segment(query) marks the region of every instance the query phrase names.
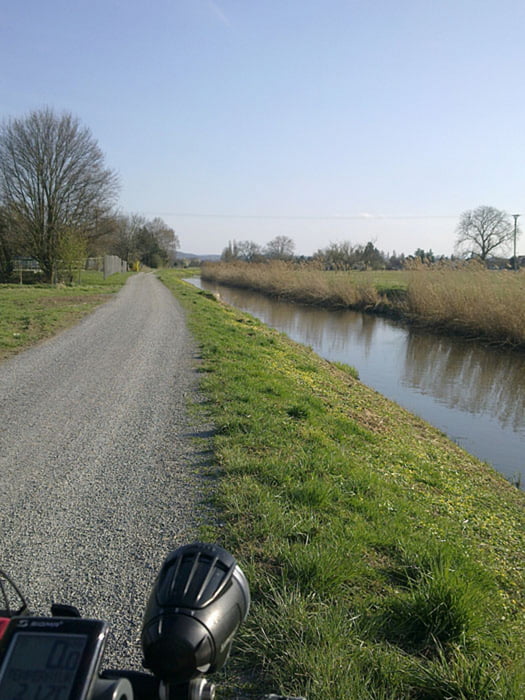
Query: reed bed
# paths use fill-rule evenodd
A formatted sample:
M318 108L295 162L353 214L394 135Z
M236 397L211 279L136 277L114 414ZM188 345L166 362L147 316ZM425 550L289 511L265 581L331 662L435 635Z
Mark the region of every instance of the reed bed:
M525 346L525 272L519 272L486 270L477 266L466 266L459 271L448 269L433 269L413 272L407 290L406 305L408 313L430 325L447 329L470 336L478 336L507 345Z
M208 264L202 267L202 277L216 282L255 290L281 299L331 308L349 308L393 315L452 334L459 334L514 347L525 347L525 272L487 270L479 264L469 263L458 266L421 266L398 272L335 272L322 270L312 265L296 265L280 262L255 264L241 263Z
M283 299L299 303L312 304L332 308L375 308L384 300L383 295L379 293L372 280L362 277L357 281L351 279L346 272L326 272L313 265L295 265L279 261L269 263L224 263L204 265L201 272L202 278L242 288L250 289Z

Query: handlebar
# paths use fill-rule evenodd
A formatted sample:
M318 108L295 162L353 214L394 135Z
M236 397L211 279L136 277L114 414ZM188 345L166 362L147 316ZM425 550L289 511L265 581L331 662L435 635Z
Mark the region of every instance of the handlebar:
M183 546L170 553L162 565L151 592L142 623L141 642L146 672L123 670L100 670L109 626L104 621L81 618L77 609L68 605L53 605L50 618L31 617L24 597L10 578L0 570L0 636L0 699L44 700L214 700L216 686L207 676L221 669L228 659L235 636L250 608L250 593L247 579L232 555L216 544L196 543ZM265 700L305 700L277 695L265 695Z

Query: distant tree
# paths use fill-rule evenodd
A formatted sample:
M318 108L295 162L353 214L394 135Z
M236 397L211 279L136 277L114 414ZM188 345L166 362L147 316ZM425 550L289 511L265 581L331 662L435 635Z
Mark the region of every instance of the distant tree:
M431 263L435 262L435 258L434 254L432 250L425 251L419 247L414 253L414 257L419 258L422 263Z
M404 268L405 264L405 255L402 253L398 255L393 251L391 256L388 259L386 265L387 269L394 270L400 270Z
M385 258L382 252L378 250L372 242L368 242L362 251L362 260L366 267L370 269L383 269L385 266Z
M273 259L287 260L292 258L294 253L295 247L294 241L289 237L282 235L278 235L267 244L264 251L265 254L268 258Z
M135 232L132 240L133 244L133 254L135 258L148 267L157 268L173 263L175 259L175 253L178 240L174 231L170 228L160 218L156 218L151 221L147 221L139 227Z
M110 252L131 264L138 260L138 254L136 248L136 237L141 228L146 226L147 222L146 218L137 214L132 214L128 215L122 215L116 218L114 228L111 239Z
M87 128L81 126L78 120L68 113L59 116L48 108L30 112L26 117L8 120L0 129L0 204L5 208L9 230L24 253L37 259L48 280L52 278L57 264L61 238L73 229L87 239L99 235L97 220L103 218L114 202L117 192L117 178L115 173L105 167L103 153Z
M168 260L167 252L160 246L157 240L147 225L140 228L136 235L134 242L136 257L143 265L153 268L157 268L167 264Z
M97 212L93 229L85 237L87 244L87 251L89 256L98 257L107 254L116 254L114 250L115 243L120 229L120 220L122 216L115 212L111 211L105 212Z
M344 241L342 242L332 242L326 248L318 250L314 255L314 260L319 262L328 270L348 270L352 268L357 261L359 256L359 251L352 245L350 241Z
M225 262L231 262L239 259L239 248L237 243L234 239L234 241L229 241L227 246L223 250L221 254L221 259Z
M368 242L365 246L359 245L353 245L348 241L331 243L327 248L319 250L313 256L315 261L322 263L325 269L330 270L339 270L362 269L370 268L373 269L382 269L386 266L386 262L384 254L376 248L373 242Z
M131 264L138 260L148 267L160 267L164 265L173 265L176 258L176 252L179 245L179 240L173 229L168 226L160 217L149 220L138 213L120 217L114 222L114 229L112 237L111 252Z
M248 262L255 262L261 260L263 256L262 249L260 245L252 241L247 240L243 241L240 241L237 246L237 252L239 258Z
M221 260L228 262L238 260L253 262L260 261L263 257L263 253L260 245L252 241L247 240L243 241L234 241L229 241L228 246L223 249L221 256Z
M472 256L477 257L484 261L487 257L503 247L512 240L514 229L513 223L505 212L488 206L480 206L473 210L466 211L462 214L457 228L456 251L466 257Z
M159 216L147 223L147 228L157 243L167 261L167 263L173 265L176 258L176 252L180 245L178 237L173 229L166 224Z

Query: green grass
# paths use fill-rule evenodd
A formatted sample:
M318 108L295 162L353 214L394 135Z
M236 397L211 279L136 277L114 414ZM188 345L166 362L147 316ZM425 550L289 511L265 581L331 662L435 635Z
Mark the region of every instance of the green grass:
M119 274L113 275L104 280L101 272L84 271L82 275L82 284L73 286L37 284L33 285L0 285L0 361L38 342L75 323L83 316L108 299L110 295L118 291L125 282L129 274Z
M163 271L159 275L186 308L189 325L202 348L199 363L206 408L216 427L210 476L215 477L214 502L218 522L203 529L202 537L218 541L236 554L251 583L253 606L223 680L228 698L240 688L307 695L310 700L331 698L380 700L517 699L525 696L523 653L525 638L525 496L492 470L456 446L439 432L359 382L346 367L337 367L253 319Z

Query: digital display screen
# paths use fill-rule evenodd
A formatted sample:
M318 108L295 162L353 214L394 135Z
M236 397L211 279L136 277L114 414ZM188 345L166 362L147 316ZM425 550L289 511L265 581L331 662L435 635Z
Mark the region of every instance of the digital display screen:
M71 692L87 641L87 636L80 634L16 632L9 646L6 657L3 661L0 682L0 699L5 700L69 700Z

